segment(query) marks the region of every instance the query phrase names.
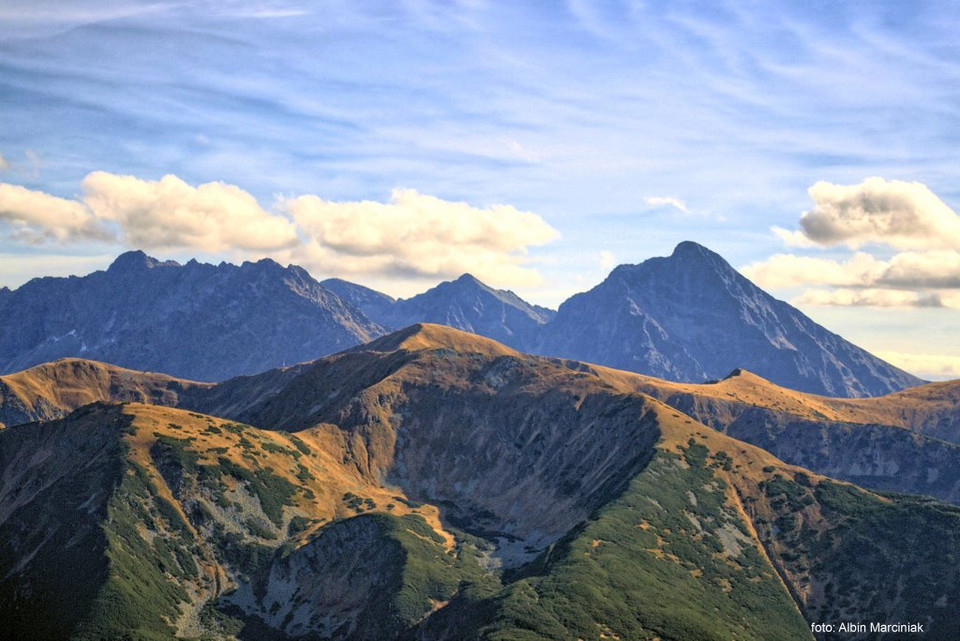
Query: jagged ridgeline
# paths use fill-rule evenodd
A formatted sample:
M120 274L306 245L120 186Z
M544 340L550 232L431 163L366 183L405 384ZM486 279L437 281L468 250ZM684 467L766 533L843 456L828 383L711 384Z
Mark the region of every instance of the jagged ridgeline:
M494 289L467 274L408 299L396 299L362 286L334 278L318 282L299 266L282 267L269 259L240 265L161 262L140 252L123 253L107 270L82 277L34 279L16 290L0 289L0 373L7 373L63 357L81 357L195 380L215 381L315 359L416 323L438 323L485 336L522 351L581 360L678 381L701 382L726 376L733 368L745 368L779 384L810 393L854 397L881 395L923 383L919 379L890 365L823 328L795 308L770 296L733 269L722 257L695 243L684 242L668 257L618 267L599 285L564 302L556 312L525 302L512 292Z
M81 394L49 396L37 371L17 380L20 411L69 411L71 402L96 401L61 418L6 427L0 435L0 633L17 639L214 638L267 639L812 639L809 621L919 621L933 638L950 638L958 627L960 509L929 499L873 493L782 462L640 391L642 377L522 354L489 340L437 326L420 325L315 363L216 385L194 384L69 362L90 386Z

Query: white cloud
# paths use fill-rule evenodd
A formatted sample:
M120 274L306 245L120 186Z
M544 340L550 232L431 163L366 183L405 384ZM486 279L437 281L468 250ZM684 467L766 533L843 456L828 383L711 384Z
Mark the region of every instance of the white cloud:
M883 351L878 351L874 353L879 357L902 369L928 380L943 380L960 378L960 356L956 356L937 354L923 354Z
M889 265L878 279L876 283L892 287L955 289L960 288L960 251L945 251L914 252L903 252L896 255L890 260Z
M657 207L670 206L684 213L691 213L684 201L673 197L659 197L658 196L645 198L645 202L652 207Z
M84 204L74 200L64 199L41 192L27 189L22 186L0 183L0 220L12 226L13 237L29 244L38 244L48 241L64 242L95 239L109 239L111 234Z
M749 264L741 269L742 273L761 287L775 289L810 284L841 286L868 286L880 279L888 267L887 263L879 260L866 253L858 252L848 260L842 262L829 259L782 254L777 254L761 262Z
M960 249L960 217L924 184L872 177L856 185L840 185L819 181L808 190L815 206L801 216L800 223L802 236L814 243L825 246L844 244L854 249L868 243L881 243L900 249ZM797 236L783 230L773 230L788 242L798 240Z
M895 307L899 308L922 307L946 307L945 301L937 293L921 293L896 289L869 288L865 289L852 289L842 288L831 290L811 289L791 301L793 305L841 306Z
M3 154L0 154L0 172L5 170L10 169L11 165L10 163Z
M960 289L960 251L941 250L925 252L900 252L886 262L864 252L857 252L846 262L816 257L799 256L792 254L776 254L763 261L747 265L741 269L742 273L762 287L774 289L806 285L817 285L859 287L878 287L904 289Z
M540 282L540 275L533 269L525 266L525 256L529 247L548 243L560 235L537 215L505 205L476 208L462 202L449 202L411 190L395 190L388 203L370 201L348 202L331 202L312 195L286 199L282 203L299 227L310 239L307 245L298 249L291 257L326 273L348 275L352 274L389 273L411 277L450 277L469 272L494 284L532 285Z
M808 238L802 231L785 229L778 226L774 226L770 228L784 243L787 247L806 248L818 247L817 243Z
M795 300L797 304L896 307L939 306L960 308L960 217L922 183L891 180L873 177L855 185L838 185L822 181L815 183L809 190L815 206L801 216L801 230L771 229L788 246L803 248L844 244L853 249L873 242L904 250L884 260L861 250L845 260L782 254L745 266L742 272L764 288L786 288L804 285L819 285L831 288L810 290Z
M600 255L601 267L604 269L611 269L617 265L616 259L613 253L609 251L604 250L600 251Z
M85 204L98 219L115 222L122 231L123 240L132 247L165 249L190 248L213 253L231 250L270 251L293 247L298 241L296 229L292 222L280 215L265 211L252 195L236 186L215 182L192 186L170 174L157 181L144 180L131 176L120 176L98 171L87 175L82 184Z
M538 285L543 281L526 256L530 247L549 243L560 235L539 216L504 204L478 208L462 202L449 202L411 190L395 190L389 202L330 202L312 194L278 200L272 210L263 209L254 196L236 186L215 182L193 187L172 174L155 181L97 171L82 180L82 197L66 199L0 182L0 221L12 227L15 237L33 244L48 242L67 243L93 239L117 242L136 248L238 255L252 258L266 256L301 264L322 274L388 276L417 280L455 277L467 271L492 284L523 287Z

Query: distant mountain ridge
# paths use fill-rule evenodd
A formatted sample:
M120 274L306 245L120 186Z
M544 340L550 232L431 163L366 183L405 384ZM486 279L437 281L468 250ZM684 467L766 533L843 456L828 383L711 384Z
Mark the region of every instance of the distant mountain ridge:
M171 261L159 261L138 250L120 255L107 269L81 277L35 279L13 291L0 292L0 372L8 372L69 356L89 358L141 370L155 371L190 379L213 381L312 359L361 343L384 333L384 329L325 288L298 266L283 267L268 258L255 263L208 265L192 260L184 265Z
M439 323L488 337L523 352L570 358L683 382L705 382L742 367L789 388L831 396L877 396L923 383L823 328L786 303L773 298L735 271L722 257L695 243L683 242L671 256L617 267L601 284L562 303L558 312L527 303L511 291L494 289L468 274L407 299L396 299L372 289L339 279L315 280L299 266L282 267L269 259L241 265L162 262L136 251L121 255L108 270L81 277L36 279L14 291L0 289L0 374L65 357L82 357L209 382L315 359L418 322Z
M601 284L564 302L537 345L529 351L596 363L677 381L696 382L721 378L741 366L790 389L832 396L876 396L919 384L923 381L887 363L820 326L797 309L772 297L734 270L721 256L693 242L682 242L667 258L652 258L640 264L618 266Z
M444 282L425 292L407 299L396 300L367 288L336 279L321 281L323 285L355 304L372 319L386 327L398 329L420 322L441 324L484 336L518 349L524 349L536 342L538 332L557 314L553 310L529 304L511 291L493 289L470 274L465 274L453 281Z

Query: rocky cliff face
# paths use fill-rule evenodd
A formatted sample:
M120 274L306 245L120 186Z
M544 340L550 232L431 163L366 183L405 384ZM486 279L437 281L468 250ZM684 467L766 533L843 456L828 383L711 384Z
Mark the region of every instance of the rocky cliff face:
M702 382L723 377L736 368L745 368L791 389L833 396L875 396L917 385L922 381L884 362L821 327L789 305L770 296L734 270L722 257L693 242L679 244L670 258L654 258L637 265L621 265L600 285L563 303L555 319L543 331L535 352L601 364L676 381Z
M270 260L240 265L160 262L138 251L121 255L107 270L82 277L35 279L14 291L0 294L0 372L9 372L64 357L82 357L191 379L211 381L313 359L366 341L384 332L356 308L346 304L298 267L284 268Z

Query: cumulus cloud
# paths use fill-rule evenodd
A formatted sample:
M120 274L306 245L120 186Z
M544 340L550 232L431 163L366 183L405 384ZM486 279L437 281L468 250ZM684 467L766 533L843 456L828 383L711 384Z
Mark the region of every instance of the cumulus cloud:
M885 262L877 259L868 253L858 252L847 261L839 261L816 257L799 256L792 254L777 254L761 262L753 263L742 268L742 273L762 287L774 289L792 287L800 285L815 284L838 286L868 286L880 279L889 265Z
M770 228L783 242L787 247L808 248L818 247L818 244L806 236L802 231L794 230L788 230L778 226L774 226Z
M878 287L894 289L960 289L960 251L942 250L926 252L902 252L885 261L863 252L857 252L850 259L841 261L817 257L799 256L792 254L776 254L763 261L749 264L741 269L742 273L762 287L774 289L808 285L820 285L838 287Z
M927 187L921 183L871 177L856 185L839 185L823 181L815 183L808 191L815 205L800 218L801 231L774 230L786 241L797 243L805 239L821 246L846 245L854 250L868 243L882 243L898 249L960 249L960 217Z
M935 293L921 293L903 290L878 288L858 289L841 288L832 290L825 290L815 289L807 291L790 302L797 305L893 307L906 308L913 307L942 307L946 306L940 296Z
M0 182L0 221L11 228L16 238L33 244L106 240L137 248L238 254L247 257L271 256L279 260L298 263L325 275L373 275L419 279L455 277L467 271L493 284L523 287L541 284L540 274L529 265L528 249L554 240L560 235L539 216L504 204L478 208L462 202L450 202L412 190L395 190L389 201L334 202L310 195L279 199L270 210L263 208L254 196L236 186L217 182L192 186L172 174L155 181L95 171L82 180L80 197L68 199Z
M822 181L816 183L808 190L815 206L801 216L799 231L773 227L772 231L788 246L798 249L842 245L855 249L865 246L868 251L879 251L877 245L885 245L899 251L891 256L888 248L882 259L866 251L858 251L848 258L839 260L790 254L777 254L763 261L745 266L742 272L762 286L775 289L811 285L825 286L831 289L810 290L794 301L800 304L875 306L954 306L960 287L960 216L923 184L873 177L855 185L838 185Z
M93 240L121 241L130 246L147 249L191 249L214 252L238 249L266 251L291 247L298 242L296 228L288 218L263 210L253 196L237 187L220 183L210 183L193 187L176 177L168 175L155 182L101 172L92 172L81 184L83 195L78 199L67 199L15 185L0 183L0 219L10 224L16 237L31 244Z
M890 260L888 266L876 281L878 284L890 287L915 288L954 289L960 288L960 251L950 251L942 250L925 252L903 252L896 255Z
M928 380L943 380L960 378L960 356L956 356L937 354L923 354L883 351L878 351L874 353L879 357L900 368Z
M533 285L541 282L537 271L524 265L528 247L549 243L560 235L536 214L505 205L477 208L462 202L450 202L412 190L395 190L387 204L374 201L333 202L311 195L286 199L281 203L310 241L293 256L326 272L343 274L392 273L404 276L433 277L453 277L468 271L495 284Z
M0 183L0 220L12 226L13 236L19 240L31 244L38 244L48 241L107 240L111 238L111 233L83 203L50 195L43 192L26 189L22 186Z
M123 240L130 246L145 248L190 248L213 253L231 250L269 251L293 247L298 241L296 226L284 217L264 210L252 195L236 186L215 182L192 186L170 174L157 181L144 180L131 176L121 176L103 172L93 172L82 181L83 202L98 219L116 223L122 231Z

